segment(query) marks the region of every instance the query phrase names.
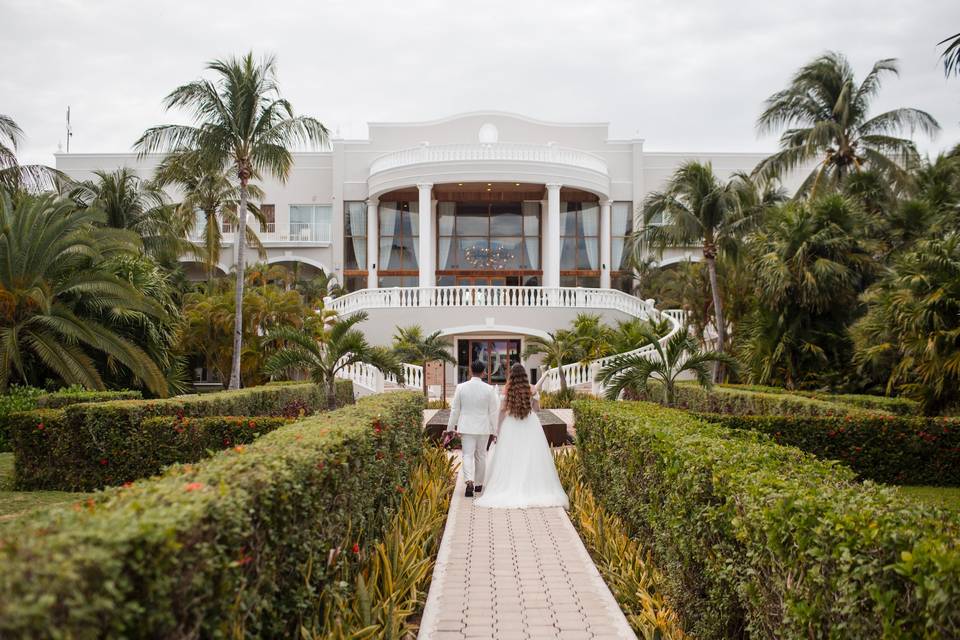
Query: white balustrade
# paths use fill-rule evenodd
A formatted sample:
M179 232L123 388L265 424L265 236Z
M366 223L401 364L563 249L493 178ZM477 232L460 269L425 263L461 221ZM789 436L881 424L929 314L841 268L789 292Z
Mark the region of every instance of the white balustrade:
M385 379L383 373L377 368L365 363L354 363L341 368L337 373L337 377L339 378L352 380L355 384L373 393L381 393L384 389L384 383Z
M386 381L390 382L397 385L405 388L418 389L422 389L423 381L423 367L416 365L407 363L403 363L403 381L401 382L393 374L386 376Z
M384 171L412 165L437 162L498 161L538 162L565 165L591 170L606 175L608 171L606 162L600 157L583 151L551 145L519 144L510 143L423 145L386 154L373 160L370 167L370 176Z

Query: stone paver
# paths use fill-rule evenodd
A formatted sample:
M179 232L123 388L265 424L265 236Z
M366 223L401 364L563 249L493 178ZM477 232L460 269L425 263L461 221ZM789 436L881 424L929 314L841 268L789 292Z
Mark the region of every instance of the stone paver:
M473 499L463 497L464 486L460 474L441 543L418 638L433 640L480 638L506 640L524 640L565 638L586 640L636 638L563 509L486 509L473 507Z

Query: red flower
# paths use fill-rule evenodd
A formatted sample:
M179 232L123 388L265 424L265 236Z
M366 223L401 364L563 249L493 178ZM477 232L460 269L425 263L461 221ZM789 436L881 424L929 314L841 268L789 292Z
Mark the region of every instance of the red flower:
M248 424L248 427L251 428L255 428L256 426L256 424L254 420L250 420Z
M321 461L317 463L316 468L319 470L323 470L324 466L324 462Z
M403 487L398 485L396 488L396 491L401 494L404 494L406 491L407 490Z
M375 457L377 460L381 460L385 457L384 456L383 452L379 451L377 451L375 455Z
M101 466L105 466L108 464L108 460L106 458L102 458L98 461Z
M38 424L36 428L39 430L43 430L45 427L44 422L43 424L42 422Z
M405 459L405 455L402 451L398 453L398 459L402 460Z
M380 433L382 432L382 428L377 424L374 429L375 433Z
M133 483L128 481L128 482L123 483L122 487L125 488L131 488L133 485Z
M252 556L247 555L243 555L238 561L238 565L243 566L253 561L253 560Z
M200 482L192 482L185 485L184 489L188 492L196 491L205 488L204 484Z
M352 551L355 555L360 553L360 547L358 543L354 543L352 547Z

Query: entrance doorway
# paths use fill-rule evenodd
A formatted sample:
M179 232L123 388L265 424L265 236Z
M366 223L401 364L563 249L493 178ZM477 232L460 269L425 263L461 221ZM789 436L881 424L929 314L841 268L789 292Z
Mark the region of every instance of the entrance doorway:
M458 341L458 383L464 382L470 378L470 371L471 363L475 361L485 362L486 371L483 377L485 382L494 385L501 385L506 383L510 367L514 364L520 362L521 343L519 339L463 339Z

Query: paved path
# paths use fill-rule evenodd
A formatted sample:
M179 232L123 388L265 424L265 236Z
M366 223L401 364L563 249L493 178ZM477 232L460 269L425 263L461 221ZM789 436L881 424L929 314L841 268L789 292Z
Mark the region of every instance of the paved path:
M433 640L487 638L499 640L550 639L573 640L635 638L626 620L590 558L564 509L488 509L473 507L473 499L463 497L463 479L458 479L457 488L452 501L418 637Z

